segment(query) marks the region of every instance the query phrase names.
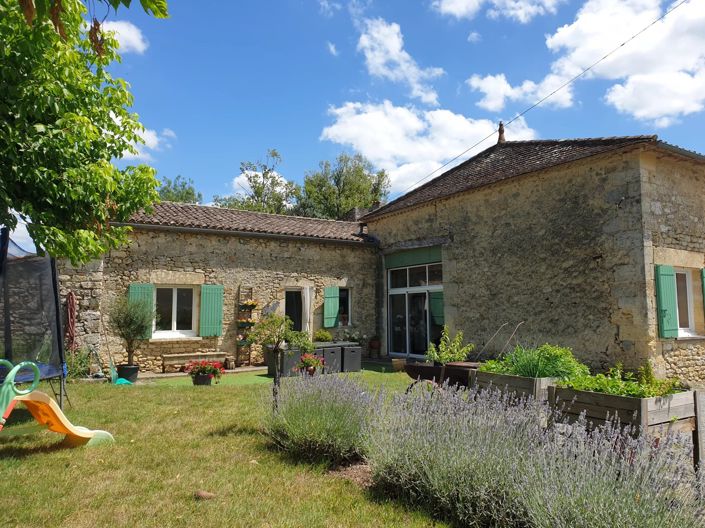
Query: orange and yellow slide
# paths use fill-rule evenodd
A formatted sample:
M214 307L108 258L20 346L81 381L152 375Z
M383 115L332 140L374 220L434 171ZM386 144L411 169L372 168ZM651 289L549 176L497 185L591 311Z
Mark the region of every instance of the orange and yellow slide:
M56 402L45 393L34 390L38 382L38 371L32 362L25 362L13 367L0 388L0 429L0 431L16 404L21 401L40 425L46 426L48 430L65 435L64 444L71 447L86 445L90 446L113 442L114 438L109 432L100 430L92 430L82 427L73 425L64 414ZM36 371L36 377L30 388L26 390L19 390L14 383L14 375L22 368L26 368ZM9 362L0 360L6 367Z

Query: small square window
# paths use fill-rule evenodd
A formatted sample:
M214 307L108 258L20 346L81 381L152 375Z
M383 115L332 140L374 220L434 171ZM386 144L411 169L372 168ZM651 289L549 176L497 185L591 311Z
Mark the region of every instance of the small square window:
M194 289L190 287L169 287L161 286L156 288L155 299L155 305L156 319L154 327L155 333L154 337L159 338L185 336L195 336L194 317Z
M407 269L398 269L396 270L391 270L389 275L390 279L390 288L407 288Z
M409 268L409 286L412 287L425 286L427 283L427 276L426 272L427 270L426 266L421 266L417 267Z

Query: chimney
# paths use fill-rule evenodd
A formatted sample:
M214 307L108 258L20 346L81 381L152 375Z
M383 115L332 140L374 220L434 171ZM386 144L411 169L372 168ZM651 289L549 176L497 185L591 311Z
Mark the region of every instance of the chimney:
M505 139L504 126L502 121L500 121L499 126L498 132L499 132L498 140L498 144L504 143L506 141Z

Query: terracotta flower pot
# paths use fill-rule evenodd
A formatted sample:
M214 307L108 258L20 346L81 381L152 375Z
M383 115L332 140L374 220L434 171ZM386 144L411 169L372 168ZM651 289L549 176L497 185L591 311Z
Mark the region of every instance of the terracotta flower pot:
M314 366L308 366L310 367L306 367L306 371L309 376L313 376L314 375L316 371L316 367Z

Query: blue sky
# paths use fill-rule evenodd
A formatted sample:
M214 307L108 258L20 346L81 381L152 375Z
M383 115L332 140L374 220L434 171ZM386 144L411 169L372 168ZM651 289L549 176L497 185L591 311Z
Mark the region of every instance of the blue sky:
M108 15L122 44L123 62L113 72L131 83L135 108L147 130L148 148L141 149L143 159L158 169L158 175L192 177L208 202L213 194L231 194L241 161L263 159L267 148L277 148L284 159L279 171L286 178L298 182L323 159L331 159L341 152L359 151L391 174L394 194L402 191L488 133L501 118L506 121L661 15L672 4L655 0L591 0L587 2L552 0L444 0L400 1L288 0L249 2L170 1L170 19L158 20L146 16L137 6ZM692 149L705 152L705 0L691 0L598 67L590 78L581 80L531 112L506 133L508 139L583 137L658 133L664 140Z

